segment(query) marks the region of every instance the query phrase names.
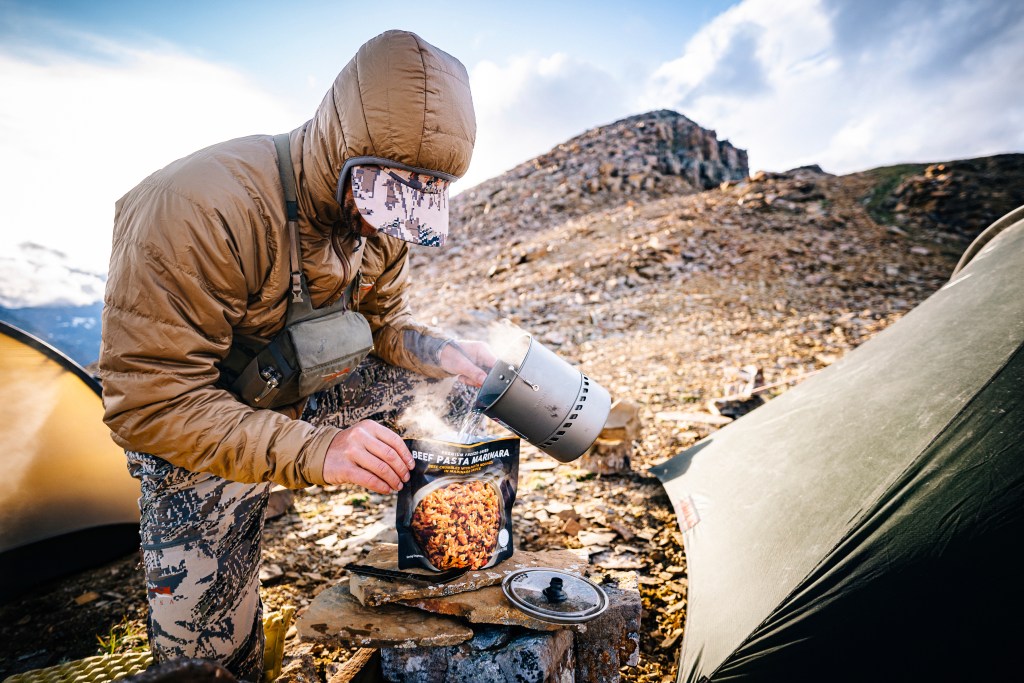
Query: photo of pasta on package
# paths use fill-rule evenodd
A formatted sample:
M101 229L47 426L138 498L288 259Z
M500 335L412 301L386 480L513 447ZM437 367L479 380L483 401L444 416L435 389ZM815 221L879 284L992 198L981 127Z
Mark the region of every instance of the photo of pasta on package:
M497 544L501 522L500 504L497 491L493 485L480 481L450 483L432 492L420 500L413 513L410 526L416 541L430 563L440 570L459 568L480 569L488 564Z
M417 462L409 481L399 493L396 522L399 538L399 568L421 567L441 571L456 569L476 570L491 567L514 553L511 514L515 498L518 475L519 439L512 438L491 440L468 444L422 439L405 441Z

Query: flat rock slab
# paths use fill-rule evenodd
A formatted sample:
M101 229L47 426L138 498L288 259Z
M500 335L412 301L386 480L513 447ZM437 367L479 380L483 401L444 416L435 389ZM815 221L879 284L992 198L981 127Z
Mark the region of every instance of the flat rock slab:
M342 584L323 590L297 618L297 631L303 639L345 646L410 648L415 647L433 647L457 645L473 638L474 631L458 620L400 605L389 605L367 608L352 597L347 586Z
M551 631L569 628L579 631L585 631L585 625L569 625L546 622L528 615L511 605L500 587L495 585L482 588L471 592L441 597L426 597L402 601L407 605L438 614L461 617L472 623L512 626L520 626L539 631Z
M550 551L516 551L511 558L488 569L470 571L457 579L444 584L428 584L422 582L384 579L351 573L349 584L352 595L365 606L378 606L390 603L454 595L498 584L510 573L518 569L533 567L554 568L582 575L588 564L588 557L573 550L554 550ZM398 570L397 544L380 544L369 553L363 563L381 569ZM430 576L429 570L402 570Z

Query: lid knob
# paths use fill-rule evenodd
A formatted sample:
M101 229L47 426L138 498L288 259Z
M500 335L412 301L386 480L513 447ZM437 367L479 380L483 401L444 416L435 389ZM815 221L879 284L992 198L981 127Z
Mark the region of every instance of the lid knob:
M552 577L549 586L543 589L542 593L549 603L560 603L565 601L568 597L563 589L563 580L558 577Z

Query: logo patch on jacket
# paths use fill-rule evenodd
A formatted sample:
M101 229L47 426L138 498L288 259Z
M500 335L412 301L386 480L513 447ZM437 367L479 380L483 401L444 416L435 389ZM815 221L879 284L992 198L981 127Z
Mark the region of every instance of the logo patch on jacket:
M351 367L347 367L334 373L322 376L323 381L331 381L340 377L350 372Z

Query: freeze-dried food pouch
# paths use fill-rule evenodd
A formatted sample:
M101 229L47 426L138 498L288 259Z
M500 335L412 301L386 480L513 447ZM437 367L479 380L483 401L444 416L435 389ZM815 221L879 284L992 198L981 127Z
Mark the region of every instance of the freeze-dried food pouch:
M398 494L396 521L399 540L399 569L424 567L438 571L457 569L477 570L490 567L513 555L513 541L511 514L518 482L519 438L496 438L468 444L431 439L407 439L406 443L416 462L409 481Z

